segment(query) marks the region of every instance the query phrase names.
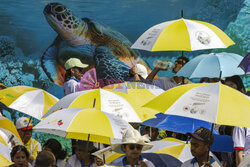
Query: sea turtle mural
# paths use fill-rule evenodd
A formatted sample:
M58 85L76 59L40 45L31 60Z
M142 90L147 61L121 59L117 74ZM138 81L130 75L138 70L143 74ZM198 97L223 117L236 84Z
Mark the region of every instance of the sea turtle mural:
M123 79L131 67L137 63L144 64L149 69L145 62L140 57L139 52L135 51L130 48L131 44L129 40L120 33L104 25L86 18L80 19L72 13L70 9L63 5L58 3L49 3L44 9L44 14L49 24L58 34L54 41L43 54L41 62L43 68L48 77L57 84L62 86L64 82L64 76L65 72L63 66L68 59L72 57L78 58L84 63L94 65L96 68L97 74L97 78L105 81L115 79Z

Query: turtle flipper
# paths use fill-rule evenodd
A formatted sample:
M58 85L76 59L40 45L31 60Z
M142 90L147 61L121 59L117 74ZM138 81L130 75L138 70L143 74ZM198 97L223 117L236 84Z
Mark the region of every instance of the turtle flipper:
M97 76L97 77L100 81L101 78L103 81L103 85L107 85L112 83L114 81L116 82L120 80L124 80L125 77L128 72L129 72L130 68L130 67L126 65L121 61L115 57L113 55L111 51L106 47L102 46L95 48L94 58Z
M54 41L52 45L46 50L42 56L41 60L41 64L44 71L50 80L58 85L63 86L64 80L64 76L65 72L63 66L62 67L58 61L57 55L58 51L57 46L58 42L60 39L59 35Z

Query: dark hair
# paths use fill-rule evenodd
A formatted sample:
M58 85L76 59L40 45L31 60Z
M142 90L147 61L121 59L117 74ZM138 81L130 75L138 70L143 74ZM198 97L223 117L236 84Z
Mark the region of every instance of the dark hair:
M10 155L13 162L14 155L15 156L18 151L21 151L25 153L27 160L29 158L30 154L26 148L26 147L22 145L18 145L14 147L13 147L11 152Z
M52 152L56 158L56 159L60 159L62 160L66 158L67 154L67 152L63 150L61 145L59 141L55 139L50 139L48 140L47 140L43 146L44 147L50 148Z
M186 63L185 64L190 61L189 60L187 57L183 56L179 57L178 57L177 61L179 59L181 59L185 60Z
M42 151L39 153L38 154L37 159L36 157L35 167L47 167L51 165L52 165L55 160L55 158L52 152L43 150L44 151Z
M244 85L240 76L236 75L230 77L226 77L225 82L230 81L236 84L237 86L237 90L245 94L246 92Z

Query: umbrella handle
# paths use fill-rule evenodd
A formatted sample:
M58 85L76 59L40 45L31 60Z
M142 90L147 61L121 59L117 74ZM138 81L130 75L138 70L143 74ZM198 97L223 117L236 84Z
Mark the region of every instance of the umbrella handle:
M214 123L212 123L211 129L210 138L209 138L211 141L211 136L213 135L212 132L213 134ZM209 154L211 146L209 142L209 148L207 158L207 163L209 160Z

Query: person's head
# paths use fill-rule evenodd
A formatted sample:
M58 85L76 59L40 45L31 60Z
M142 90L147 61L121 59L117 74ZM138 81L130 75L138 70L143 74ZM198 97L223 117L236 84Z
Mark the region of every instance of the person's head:
M132 129L127 131L126 132L123 136L122 141L121 143L111 144L112 151L123 154L125 153L127 158L134 159L138 159L141 154L141 151L144 151L152 148L152 145L147 143L150 142L149 138L147 135L143 136L140 135L139 131L135 130L136 129Z
M191 152L193 156L197 158L205 156L207 156L211 146L212 146L214 140L214 136L211 132L211 131L203 127L199 127L194 133L188 133L189 136L191 136Z
M33 127L32 123L30 119L26 117L20 117L16 122L16 128L24 144L25 144L29 141L32 136L32 131Z
M65 158L67 155L66 151L63 150L61 145L59 141L55 139L50 139L48 140L47 140L43 146L43 150L49 151L53 153L56 159L63 159L61 160L65 159Z
M224 84L233 88L243 93L246 93L246 91L243 83L241 78L239 77L241 76L235 75L231 77L227 77L225 80Z
M219 82L220 79L218 78L211 78L205 77L201 79L200 82L201 83L212 83Z
M64 65L66 71L65 78L69 78L72 77L77 79L80 80L80 79L86 70L89 69L87 64L83 64L80 59L76 58L72 58L68 59Z
M76 141L73 146L77 159L81 161L84 160L88 160L93 161L94 156L91 156L91 154L95 152L96 150L97 152L97 148L94 146L93 142L89 142L80 140L76 140Z
M175 65L172 71L174 73L176 73L190 60L186 57L182 56L180 57L175 61Z
M142 134L145 135L147 134L149 137L150 135L151 141L155 141L157 138L159 134L158 128L147 126L146 125L143 129L143 130Z
M42 151L39 153L38 153L35 164L35 167L55 167L56 165L56 159L53 153L49 151L44 150Z
M30 155L27 149L22 145L18 145L14 147L13 147L11 152L10 154L12 162L15 162L13 163L17 166L15 167L27 167L28 165L28 160Z

